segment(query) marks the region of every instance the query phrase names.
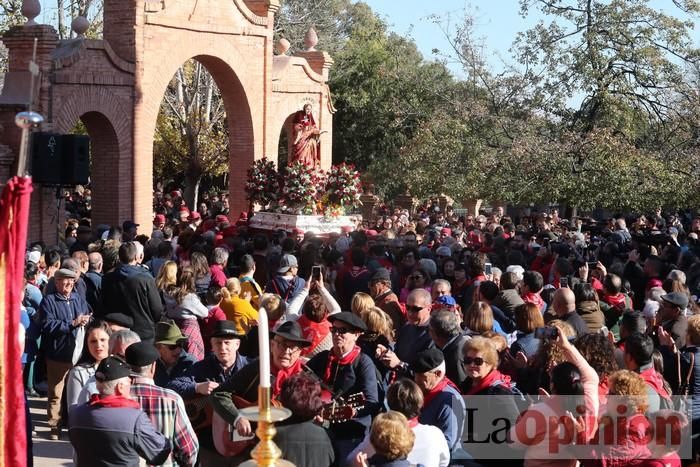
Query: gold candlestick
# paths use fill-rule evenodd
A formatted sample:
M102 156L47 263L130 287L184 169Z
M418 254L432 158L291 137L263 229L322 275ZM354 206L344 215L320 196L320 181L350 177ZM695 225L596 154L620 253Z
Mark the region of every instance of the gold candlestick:
M283 421L291 416L291 412L284 408L271 406L271 388L258 387L258 406L242 409L240 413L251 421L257 422L256 434L259 438L259 442L251 453L252 460L247 461L241 465L244 467L294 467L294 463L281 459L281 451L273 441L276 431L274 426L275 422Z

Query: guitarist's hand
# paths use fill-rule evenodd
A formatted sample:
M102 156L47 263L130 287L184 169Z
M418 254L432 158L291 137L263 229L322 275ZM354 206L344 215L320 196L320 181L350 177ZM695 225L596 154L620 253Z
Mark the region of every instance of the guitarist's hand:
M250 423L247 418L242 417L236 422L235 427L237 431L240 436L244 436L246 437L252 435L252 431Z
M196 383L195 388L196 393L203 395L209 395L215 389L219 386L219 383L210 381L204 381L206 382Z

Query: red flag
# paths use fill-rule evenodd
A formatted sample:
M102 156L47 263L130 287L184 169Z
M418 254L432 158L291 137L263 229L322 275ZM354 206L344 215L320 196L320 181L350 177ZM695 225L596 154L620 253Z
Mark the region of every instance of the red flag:
M31 177L15 177L7 183L0 199L0 335L2 354L0 358L0 400L3 406L0 412L2 435L0 439L0 447L2 451L2 466L27 467L27 449L24 389L21 364L22 349L19 340L20 314L20 292L23 284L24 266L30 197L32 186Z

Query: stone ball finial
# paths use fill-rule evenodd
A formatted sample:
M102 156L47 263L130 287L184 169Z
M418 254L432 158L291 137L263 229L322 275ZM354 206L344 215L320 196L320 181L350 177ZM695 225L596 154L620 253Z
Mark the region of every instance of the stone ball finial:
M88 20L83 16L79 16L72 20L71 29L75 32L78 37L84 37L85 32L89 29L90 24Z
M280 38L282 39L279 39L276 45L276 50L279 56L280 55L285 55L288 50L289 50L291 45L289 41L285 38Z
M306 33L304 40L304 44L306 48L306 51L315 51L315 48L318 43L318 36L316 31L312 25Z
M21 10L22 15L28 19L24 26L33 26L38 24L34 20L41 12L41 5L39 0L23 0Z

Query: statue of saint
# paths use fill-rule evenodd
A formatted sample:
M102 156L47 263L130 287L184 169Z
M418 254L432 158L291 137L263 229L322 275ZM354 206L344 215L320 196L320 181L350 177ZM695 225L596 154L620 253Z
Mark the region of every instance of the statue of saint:
M292 134L293 140L293 152L288 163L292 164L299 161L310 167L316 168L320 166L319 139L321 134L313 117L311 104L306 104L302 109L295 114L293 122L293 130Z

